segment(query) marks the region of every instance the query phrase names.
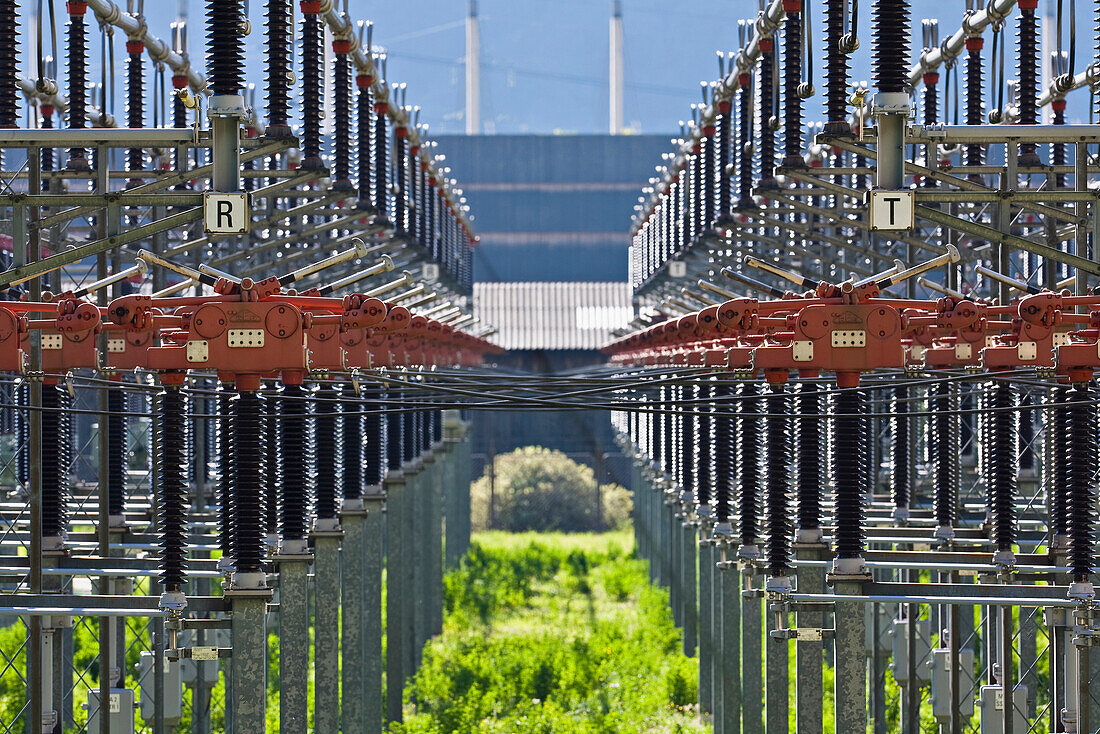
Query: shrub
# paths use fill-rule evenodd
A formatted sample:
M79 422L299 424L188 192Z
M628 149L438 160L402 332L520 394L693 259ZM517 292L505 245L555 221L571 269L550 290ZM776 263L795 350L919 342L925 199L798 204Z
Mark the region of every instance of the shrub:
M632 511L632 500L629 491L617 484L597 485L592 468L573 461L563 453L538 447L526 447L494 458L493 465L470 487L474 530L490 529L490 505L492 505L492 528L516 532L529 530L540 531L584 532L619 529L627 525ZM596 512L598 491L600 512Z
M423 664L405 688L407 707L404 723L390 725L390 734L442 734L447 731L474 734L631 734L662 731L701 733L707 729L697 721L696 659L681 655L681 638L669 611L667 591L649 586L644 562L626 557L622 549L608 543L606 551L590 541L584 548L575 535L548 540L518 542L515 536L498 533L481 536L460 569L448 573L449 607L444 633L430 642L423 653ZM461 614L467 586L493 591L484 595L488 615L497 621L492 629L481 627L470 617ZM524 594L510 597L501 587L518 584ZM593 582L588 592L578 587L581 579ZM514 605L521 595L525 604Z

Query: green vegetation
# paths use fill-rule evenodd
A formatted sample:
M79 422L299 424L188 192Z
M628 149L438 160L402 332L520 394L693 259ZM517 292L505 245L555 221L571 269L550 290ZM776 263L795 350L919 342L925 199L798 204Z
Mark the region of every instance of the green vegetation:
M631 538L627 531L599 535L509 534L492 532L479 534L461 568L448 574L446 589L447 614L444 633L425 649L423 667L405 689L410 714L403 725L394 725L390 731L402 734L462 732L542 732L562 734L597 732L703 732L695 717L697 694L697 661L680 654L680 634L673 626L666 592L649 586L644 563L630 556Z
M594 532L625 528L629 522L632 506L631 493L618 484L598 485L592 468L575 462L562 452L531 446L497 456L481 478L474 482L471 488L472 523L475 530Z

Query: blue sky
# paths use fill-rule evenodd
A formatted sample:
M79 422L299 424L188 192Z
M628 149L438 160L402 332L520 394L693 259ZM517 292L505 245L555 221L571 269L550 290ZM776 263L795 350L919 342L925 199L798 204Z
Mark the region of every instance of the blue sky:
M482 117L486 130L502 133L605 132L607 127L607 72L609 0L480 0L483 80ZM737 48L737 19L755 16L757 0L697 0L690 5L664 0L623 0L625 39L625 122L641 132L672 132L699 96L699 81L717 76L716 51ZM352 17L375 22L375 41L390 51L389 80L408 83L408 101L423 106L422 118L438 133L463 132L463 73L465 0L404 0L400 2L350 1ZM168 25L180 5L190 10L192 44L203 37L203 2L193 0L145 0L149 25L158 36L169 37ZM964 10L964 0L914 0L914 38L920 42L920 18L938 14L944 38L958 27ZM250 79L262 81L263 39L263 0L249 1L253 31L247 41ZM860 3L862 47L853 66L853 80L867 79L869 73L871 0ZM1078 69L1091 59L1091 3L1078 1ZM1087 121L1087 92L1070 97L1069 121ZM821 58L821 0L812 0L816 58ZM814 72L819 94L807 104L807 120L820 117L821 61ZM93 67L99 58L98 30L91 24ZM1014 45L1015 25L1011 20L1007 29L1010 54ZM197 67L205 64L200 54L194 54ZM123 77L120 48L117 74ZM62 18L63 2L54 0ZM34 3L22 2L25 14ZM1052 8L1057 0L1042 0Z

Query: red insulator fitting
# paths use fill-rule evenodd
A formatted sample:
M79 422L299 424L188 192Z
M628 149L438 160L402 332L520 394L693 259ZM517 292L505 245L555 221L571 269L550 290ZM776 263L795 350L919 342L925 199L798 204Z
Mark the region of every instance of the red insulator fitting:
M172 84L174 88L178 90L183 89L187 87L189 81L187 76L179 75L173 75L172 80Z
M939 78L939 73L930 72L924 74L922 78L925 85L929 87L934 86L938 84Z
M965 46L967 51L981 51L985 42L981 36L973 36L967 38L965 41Z
M400 126L395 129L394 133L397 138L408 138L408 130L404 126Z
M783 11L788 14L800 14L803 9L803 4L802 0L783 0Z
M1052 108L1055 112L1064 112L1066 108L1067 104L1066 100L1064 99L1059 99L1053 100L1051 104Z
M718 103L718 109L721 114L728 114L731 110L731 104L729 100L723 100Z
M359 89L368 88L373 84L374 78L369 75L356 75L356 84Z
M87 2L80 0L70 0L66 2L66 11L71 16L81 16L85 14L87 10Z
M144 43L140 40L131 39L126 42L126 50L128 54L140 54L144 53L145 47Z
M350 53L351 49L351 43L349 39L334 39L332 43L333 53L340 55L345 55Z
M322 6L321 0L301 0L300 6L302 11L304 14L313 15L320 14Z
M759 50L763 53L768 53L772 51L774 47L773 39L769 38L761 38L758 42Z
M374 113L378 115L385 115L388 111L388 103L383 101L381 102L376 102L374 105Z

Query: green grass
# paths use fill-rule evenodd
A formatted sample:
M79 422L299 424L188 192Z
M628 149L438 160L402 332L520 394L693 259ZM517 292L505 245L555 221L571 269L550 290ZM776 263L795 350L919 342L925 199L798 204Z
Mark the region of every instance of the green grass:
M679 633L672 624L666 592L649 586L645 564L631 556L632 540L628 532L597 534L513 534L490 532L479 534L461 568L447 575L445 633L426 647L423 666L406 690L408 717L403 725L393 725L390 731L408 734L455 732L551 732L555 734L637 732L704 732L696 717L698 660L681 655Z

